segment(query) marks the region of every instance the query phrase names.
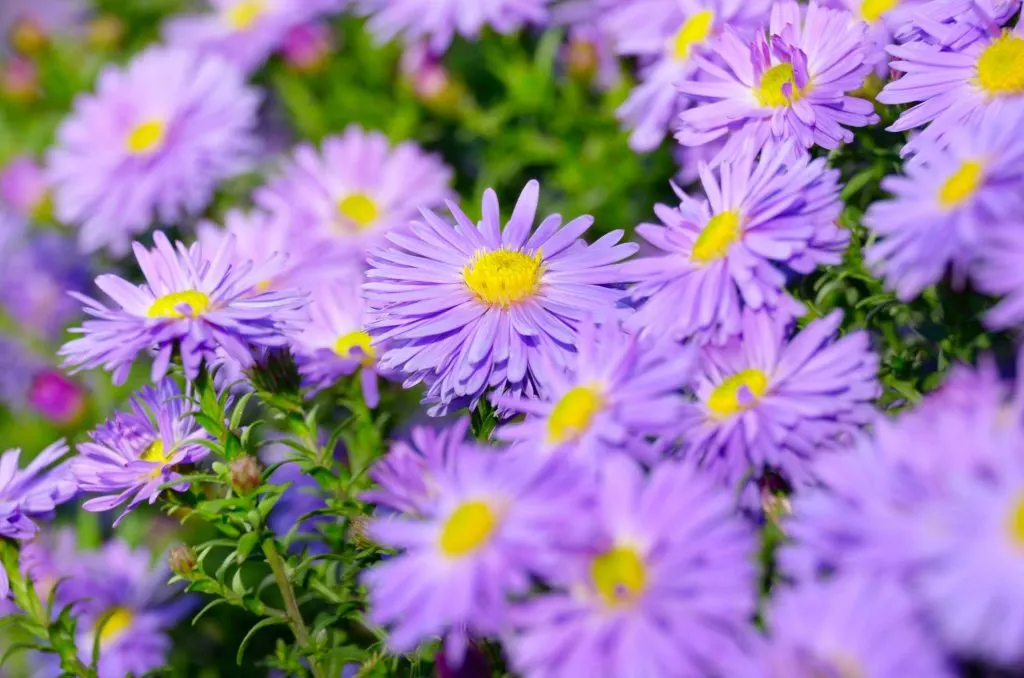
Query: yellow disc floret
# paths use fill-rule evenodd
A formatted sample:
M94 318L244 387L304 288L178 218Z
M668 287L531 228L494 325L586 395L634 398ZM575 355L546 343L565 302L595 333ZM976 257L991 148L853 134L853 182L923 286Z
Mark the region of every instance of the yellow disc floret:
M711 394L707 400L707 406L713 415L719 418L725 418L746 410L766 393L768 386L768 378L765 373L757 369L747 369L731 376L722 382ZM747 393L750 397L750 402L741 402L739 397L741 392Z
M1024 39L1007 32L1002 35L994 41L981 53L977 63L977 81L985 92L993 96L1024 93Z
M343 358L358 358L365 362L371 362L375 354L370 335L365 330L356 330L340 336L336 341L334 346L334 350L337 355ZM353 355L353 351L357 349L361 352L357 355Z
M541 253L528 254L517 250L501 249L478 253L463 269L464 282L478 299L488 305L506 308L533 296L538 290L543 270Z
M1011 510L1007 526L1009 535L1012 543L1020 549L1024 549L1024 492L1017 499Z
M645 590L647 575L645 564L635 549L627 546L618 546L596 557L591 566L591 574L594 587L602 600L610 606L617 606L630 603L639 598Z
M150 307L148 311L148 317L153 318L179 319L188 317L195 318L206 312L210 306L210 298L203 292L192 290L187 290L168 294L157 298ZM184 308L188 311L180 310Z
M742 230L739 214L733 211L725 211L712 217L703 228L694 244L691 256L692 260L699 263L705 263L724 258L727 254L730 246L740 238Z
M966 161L942 184L939 192L938 201L943 208L952 208L959 205L971 197L979 187L983 179L983 165L976 161Z
M694 46L704 43L710 36L714 21L714 13L710 10L703 10L688 18L679 29L672 41L672 55L679 60L684 60L688 58Z
M477 500L463 503L449 516L442 529L439 542L440 549L446 556L459 557L471 553L485 544L492 536L498 525L498 517L492 508L485 502Z
M353 224L360 230L366 229L378 219L381 211L376 202L370 197L362 193L357 193L347 196L338 201L337 208L340 215Z
M162 145L166 135L166 126L161 120L149 120L136 125L129 134L126 143L127 148L131 153L139 155L149 153Z
M118 607L106 616L99 634L99 639L102 646L114 640L127 630L132 624L134 620L134 615L132 611L125 608Z
M877 21L884 15L894 9L900 4L900 0L865 0L861 3L860 12L861 16L866 23L873 23Z
M566 392L556 403L549 416L547 424L547 440L553 444L560 444L578 439L590 426L594 417L603 407L604 403L601 393L593 387L577 386Z
M770 68L762 74L760 84L754 91L756 99L764 107L777 107L788 106L792 103L801 100L806 93L797 86L792 65L788 63L782 63ZM784 91L785 85L789 85L788 89Z
M266 5L265 0L242 0L233 5L226 11L225 16L227 23L234 29L238 31L245 31L252 27L255 23L266 10Z

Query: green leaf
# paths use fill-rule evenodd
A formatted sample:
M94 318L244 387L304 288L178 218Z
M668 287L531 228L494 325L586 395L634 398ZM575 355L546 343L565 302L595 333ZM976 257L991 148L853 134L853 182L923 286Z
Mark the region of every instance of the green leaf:
M236 661L238 665L242 665L242 660L247 646L256 633L261 629L276 625L287 624L287 619L275 617L269 617L260 621L250 629L241 642L236 655Z
M259 542L260 536L259 532L249 532L240 538L237 545L237 551L240 564L245 561Z

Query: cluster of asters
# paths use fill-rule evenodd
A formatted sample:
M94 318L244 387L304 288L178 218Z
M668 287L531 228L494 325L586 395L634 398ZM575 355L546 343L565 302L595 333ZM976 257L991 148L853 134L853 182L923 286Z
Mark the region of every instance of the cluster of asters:
M989 366L956 369L942 388L896 419L876 410L878 361L866 331L840 332L841 314L813 317L786 289L792 279L841 262L852 234L839 223L842 185L826 154L854 139L853 129L878 124L880 106L910 103L889 130L912 131L902 173L882 182L890 196L867 210L867 264L904 301L946 277L1004 298L984 320L995 329L1024 322L1024 240L1018 236L1024 189L1024 33L1007 24L1021 9L1015 0L834 0L804 5L790 0L594 0L556 7L547 0L363 0L352 7L382 41L400 37L439 56L455 38L563 21L610 53L639 59L641 80L619 111L638 153L675 136L694 182L673 205L654 206L657 221L636 227L646 252L616 229L588 242L590 216L539 215L540 185L531 180L504 216L495 191L486 190L475 221L455 201L451 171L440 157L359 127L294 149L244 209L197 227L192 243L173 242L159 229L203 212L221 181L260 163L259 92L248 77L299 28L343 7L337 2L212 0L207 14L171 19L159 44L104 72L62 125L42 171L30 161L5 171L6 202L75 226L81 251L132 254L144 281L102 274L95 293L67 284L88 318L59 352L72 370L101 368L122 382L141 359L154 381L74 451L58 443L19 471L17 451L0 458L0 536L30 541L41 518L82 491L87 511L129 510L186 485L180 467L202 463L208 448L169 369L177 364L188 382L205 367L243 376L268 350L290 350L310 396L354 375L370 408L379 405L381 388L418 388L434 416L492 407L500 420L490 441L472 440L466 418L415 430L375 464L368 502L379 508L368 535L395 553L364 573L370 615L398 654L441 639L445 663L458 664L479 642L500 641L512 668L525 677L716 676L763 678L955 676L962 661L1013 671L1024 664L1024 399ZM167 628L184 610L160 607L137 554L111 545L131 585L114 583L108 600L83 583L97 606L82 608L82 647L111 647L103 675L142 674L164 661ZM781 505L786 538L769 601L759 607L758 532L766 504ZM55 581L60 544L37 542L36 581ZM869 83L888 80L871 101Z

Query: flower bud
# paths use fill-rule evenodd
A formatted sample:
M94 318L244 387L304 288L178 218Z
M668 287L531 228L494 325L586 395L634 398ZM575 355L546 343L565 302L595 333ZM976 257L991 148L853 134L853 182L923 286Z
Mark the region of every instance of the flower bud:
M170 569L176 574L182 577L186 577L192 573L197 565L197 556L194 550L191 546L184 544L178 544L173 547L168 556L168 561Z
M243 456L232 461L229 468L232 487L240 494L245 494L253 491L262 484L262 467L258 460L252 456Z

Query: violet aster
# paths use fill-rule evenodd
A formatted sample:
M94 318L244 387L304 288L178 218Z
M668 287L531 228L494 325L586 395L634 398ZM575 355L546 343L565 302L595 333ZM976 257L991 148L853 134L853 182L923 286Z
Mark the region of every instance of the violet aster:
M895 34L898 43L921 41L940 45L947 49L959 50L977 40L986 37L994 25L1002 25L1020 10L1021 0L929 0L919 4Z
M608 7L598 21L611 37L617 53L640 59L640 82L618 110L617 115L631 131L630 144L637 151L651 151L663 141L674 119L687 103L674 86L680 81L691 77L697 69L696 55L707 55L716 37L726 25L745 39L753 38L754 31L767 21L771 0L622 0L604 3Z
M541 24L548 20L548 9L553 0L489 0L486 4L475 0L357 0L357 6L361 12L369 16L368 28L380 42L384 42L399 36L408 44L425 39L434 53L443 53L456 35L475 41L486 26L501 34L513 33L527 24Z
M561 553L578 539L577 519L587 495L583 477L565 464L485 448L474 443L461 444L430 479L434 493L425 512L378 518L369 525L369 535L380 544L400 551L362 574L369 593L370 619L376 624L389 627L388 645L393 651L405 652L431 637L446 636L446 655L457 663L464 653L469 637L495 636L506 622L507 596L526 594L532 587L531 576L557 567Z
M365 403L372 409L379 404L378 376L382 375L377 363L377 353L383 347L371 344L372 340L366 329L366 316L361 291L362 276L357 272L349 279L323 285L315 289L309 307L310 321L293 340L292 347L305 385L314 393L329 387L343 378L358 373Z
M299 145L281 174L255 195L256 204L297 231L320 262L361 263L366 251L382 242L389 231L401 227L416 216L418 208L435 208L454 195L450 188L452 173L439 156L426 153L416 144L408 141L393 146L381 132L366 132L357 126L349 126L342 135L323 139L320 152L310 144Z
M48 157L49 177L53 184L56 216L63 222L80 226L80 244L86 252L106 248L118 255L126 253L131 236L147 229L155 221L173 223L206 207L218 182L247 168L259 143L253 134L260 94L245 84L242 73L218 57L202 57L192 52L153 46L134 57L126 67L110 65L99 74L95 93L81 95L57 132L57 140Z
M578 217L563 226L559 214L546 217L534 231L540 184L531 180L525 187L507 224L502 229L497 196L490 188L483 194L483 219L476 225L454 203L448 206L457 224L446 223L429 210L422 210L422 221L412 223L409 233L391 233L391 246L372 253L365 292L370 308L369 331L375 342L390 342L379 360L383 368L406 373L407 387L425 380L428 386L427 401L438 404L434 411L443 413L450 406L476 402L489 387L529 395L538 391L534 370L539 360L547 360L556 368L565 366L575 340L575 326L587 315L607 312L623 294L608 285L625 282L617 263L637 250L635 243L621 243L622 230L610 232L589 246L579 238L594 223L591 216Z
M1010 221L989 226L985 239L977 249L977 259L972 267L972 278L977 289L992 295L1003 297L1000 303L985 314L984 319L986 325L994 329L1002 329L1024 325L1024 245L1022 241L1019 221Z
M786 274L782 268L807 275L819 264L839 264L850 234L835 223L841 211L837 171L828 169L824 159L813 160L805 154L795 157L784 146L778 153L764 154L756 162L751 148L714 170L702 164L700 174L704 197L691 196L677 189L681 202L678 208L656 204L655 212L663 224L641 224L636 232L659 251L657 256L639 258L625 265L632 278L640 281L631 291L632 299L643 304L627 324L631 329L686 339L696 336L702 341L722 342L739 333L743 308L793 314L799 305L785 294Z
M498 395L493 401L505 412L527 415L525 421L503 425L494 432L497 438L521 445L530 453L551 454L555 452L570 454L583 465L599 468L606 455L613 452L642 453L645 437L664 434L675 426L685 407L682 391L693 377L695 350L664 338L640 337L626 333L615 319L607 319L600 326L589 320L581 324L568 371L541 363L535 374L544 386L544 396L538 399L514 395Z
M924 11L930 0L829 0L822 5L849 11L856 18L868 24L867 39L870 45L866 60L876 65L875 72L882 77L888 73L888 55L885 48L896 42L895 35L911 23L918 13Z
M24 219L43 221L49 220L52 216L52 200L48 181L43 167L34 159L28 156L19 156L9 161L0 172L0 203Z
M1024 103L1024 23L1019 22L1013 30L1000 30L997 24L991 24L983 36L960 49L948 49L939 44L917 41L888 48L894 59L889 66L903 75L888 84L877 97L878 101L888 104L912 104L889 129L897 132L928 126L902 149L904 154L916 152L938 141L967 123L974 122L987 111L999 111L1009 106Z
M66 462L61 461L69 450L64 440L60 440L43 449L24 469L19 468L20 450L13 449L0 454L0 537L19 540L27 540L34 536L39 528L34 521L51 515L57 506L71 499L77 492L78 488L69 471ZM9 581L5 570L0 567L0 599L6 598L10 590Z
M903 584L894 580L846 575L823 582L809 582L795 588L776 587L765 617L768 635L748 668L728 675L732 678L812 678L858 676L877 678L903 678L911 676L950 678L956 676L937 638L931 633L915 601Z
M87 296L73 293L85 306L85 312L94 317L72 332L84 335L65 344L59 351L67 364L81 370L100 366L113 372L115 382L122 383L141 352L156 351L151 371L154 382L164 376L176 352L189 379L195 379L203 362L213 365L218 348L243 367L251 364L253 347L281 347L287 344L286 334L296 331L305 318L305 297L294 291L259 291L259 285L267 276L250 262L240 266L231 266L235 237L227 237L209 257L199 244L172 246L163 232L156 232L152 251L135 242L133 250L147 282L138 286L112 274L99 275L95 284L117 305L113 308Z
M684 436L683 451L732 486L748 475L759 476L764 466L780 471L793 484L807 483L810 462L822 453L849 445L857 432L875 416L871 401L881 393L877 379L878 357L870 350L868 333L862 331L836 337L842 314L838 311L810 323L790 338L791 321L748 310L742 314L741 335L720 346L705 346L698 363L701 368L695 383L696 402L691 403L678 425Z
M681 114L677 139L686 146L696 146L727 137L718 159L734 158L748 143L757 151L769 144L790 141L795 151L817 145L830 150L854 138L848 127L863 127L879 120L870 101L846 95L860 88L873 67L867 60L866 24L851 20L849 13L821 7L813 2L805 8L791 0L785 0L772 6L768 37L760 33L751 44L728 28L712 48L716 58L695 56L700 69L697 75L678 84L681 93L697 98L698 103Z
M207 0L209 12L177 15L165 24L164 33L168 45L222 57L247 72L257 69L283 44L290 30L322 15L339 11L344 4L341 0L220 0Z
M724 663L736 652L756 607L755 539L752 527L734 511L730 494L717 486L710 478L688 464L672 461L656 466L648 478L634 461L619 456L608 459L598 484L596 505L588 512L574 516L575 521L594 526L587 544L560 559L557 576L547 578L548 590L514 606L505 643L513 666L521 675L563 678L586 676L723 676Z
M178 467L196 462L206 456L208 450L199 441L206 438L206 434L188 413L195 407L172 379L167 378L154 387L146 386L133 396L130 403L131 411L119 411L90 433L90 440L77 445L78 455L71 463L73 475L83 491L103 495L84 502L83 509L101 512L129 503L115 523L143 501L154 503L164 484L180 478ZM172 488L177 491L185 490L189 484L185 482Z
M75 424L85 412L87 395L80 385L27 348L22 342L0 334L0 404L14 413L21 414L28 410L38 413L53 423L64 426Z

